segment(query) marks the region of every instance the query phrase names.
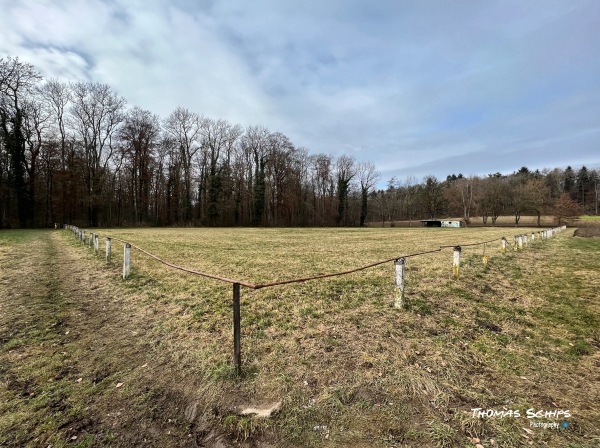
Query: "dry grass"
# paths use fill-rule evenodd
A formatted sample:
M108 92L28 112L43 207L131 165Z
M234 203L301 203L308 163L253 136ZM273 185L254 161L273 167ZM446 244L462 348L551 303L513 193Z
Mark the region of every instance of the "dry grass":
M122 251L115 246L113 264L109 267L65 232L61 236L70 251L81 253L88 270L99 270L121 293L119 300L127 314L120 326L144 325L142 341L157 364L152 379L165 391L168 377L177 379L182 408L195 407L189 429L200 442L211 430L226 433L230 441L285 446L473 446L468 437L479 437L483 446L520 447L531 441L542 446L597 447L600 396L597 381L600 307L597 299L600 244L594 239L573 239L567 231L550 241L538 241L522 252L500 255L500 241L488 245L489 265L482 264L483 247L465 247L460 280L452 280L451 250L407 260L407 310L391 308L394 296L392 263L348 276L254 291L242 288L242 345L244 378L236 379L232 365L231 286L173 271L134 251L132 258L133 274L127 282L119 280ZM446 245L469 244L538 229L408 229L360 229L111 229L98 232L125 239L175 263L194 269L251 282L264 282L348 269L380 260ZM528 419L473 419L470 410L476 407L487 409L570 409L569 430L534 429L530 435ZM239 406L271 403L282 400L282 410L271 419L262 420L238 415ZM144 377L134 369L132 383Z

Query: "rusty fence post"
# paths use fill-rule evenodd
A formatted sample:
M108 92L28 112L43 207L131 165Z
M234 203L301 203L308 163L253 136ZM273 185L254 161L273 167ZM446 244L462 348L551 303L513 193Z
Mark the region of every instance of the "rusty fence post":
M234 363L237 376L241 375L241 326L240 322L241 318L240 307L240 283L233 283L233 326L234 348Z

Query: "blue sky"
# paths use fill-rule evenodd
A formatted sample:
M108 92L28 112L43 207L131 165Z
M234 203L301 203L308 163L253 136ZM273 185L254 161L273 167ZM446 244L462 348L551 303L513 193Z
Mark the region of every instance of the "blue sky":
M296 146L307 148L312 153L344 154L375 162L384 182L393 176L421 178L427 175L508 173L525 166L535 169L585 165L594 169L600 166L600 2L595 0L542 0L368 1L338 0L268 1L68 0L0 1L0 57L14 55L37 66L45 76L69 81L88 80L108 83L131 104L165 116L180 105L211 118L222 118L246 126L259 124L288 135Z

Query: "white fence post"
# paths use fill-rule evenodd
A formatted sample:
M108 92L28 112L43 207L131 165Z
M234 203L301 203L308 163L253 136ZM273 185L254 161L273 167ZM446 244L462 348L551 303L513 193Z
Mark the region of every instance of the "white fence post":
M106 259L107 263L110 263L111 261L111 239L110 237L106 237Z
M99 236L98 234L94 234L94 246L95 254L98 254L99 252Z
M521 250L523 249L523 239L522 235L518 235L517 238L518 249Z
M456 246L454 247L453 256L453 274L455 279L458 279L459 277L460 264L461 246Z
M395 280L396 296L394 304L394 308L403 308L405 304L404 301L405 274L406 260L403 256L395 261L394 265L395 273Z
M131 245L128 243L124 243L124 247L123 268L123 279L127 279L129 277L130 273L130 269L131 249Z

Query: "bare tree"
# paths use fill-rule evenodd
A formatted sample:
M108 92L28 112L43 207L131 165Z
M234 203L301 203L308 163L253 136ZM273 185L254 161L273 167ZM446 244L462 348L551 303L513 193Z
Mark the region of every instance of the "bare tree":
M27 164L25 150L26 140L23 134L24 104L27 99L32 93L34 88L42 78L33 65L21 62L18 58L9 57L6 60L0 57L0 130L9 164L8 177L8 183L15 193L17 206L18 223L20 227L26 227L32 217L32 211L33 199L30 194L27 184Z
M207 175L208 187L208 219L209 225L213 226L217 225L219 214L219 195L221 194L224 178L224 170L229 171L234 146L236 142L242 134L242 128L238 125L233 125L225 120L216 120L206 119L202 121L201 131L201 144L203 149L207 151L207 155L208 171Z
M368 213L368 200L369 194L375 186L380 176L373 162L360 162L357 167L358 179L360 184L361 194L361 207L359 225L364 226Z
M252 202L251 206L252 212L252 225L261 225L264 219L266 195L266 167L268 156L268 138L270 133L265 127L255 126L247 129L241 141L241 146L247 162L250 162L247 175L248 181L248 189L252 191Z
M183 202L184 212L183 219L186 224L190 224L192 219L192 181L193 169L192 162L195 154L200 150L201 130L204 120L203 118L183 107L179 107L166 118L164 125L166 134L177 146L180 153L180 159L183 170L183 181L184 187L183 196Z
M526 207L536 212L537 218L537 224L539 228L541 225L541 214L548 210L552 202L550 195L550 189L543 177L528 179L523 187L523 194Z
M156 149L159 143L160 129L159 117L149 111L136 107L129 111L121 128L119 134L121 142L121 153L124 160L131 191L131 201L133 212L133 222L137 225L148 223L150 208L150 195Z
M71 222L73 217L73 185L74 179L73 170L69 168L74 156L72 149L74 145L68 145L67 120L67 109L71 99L71 93L69 85L54 79L50 79L40 89L40 93L47 105L53 113L52 118L54 126L58 134L59 140L60 168L57 178L58 187L61 197L59 210L61 222Z
M108 173L114 152L116 148L113 140L120 125L124 119L125 98L121 97L106 84L87 82L79 82L71 85L73 102L70 111L71 122L82 144L86 162L86 171L85 175L87 191L88 217L90 225L96 227L99 223L99 215L102 208L102 199L108 177Z
M331 155L319 154L311 157L311 162L312 182L314 194L314 206L316 217L315 222L322 226L334 224L327 211L331 209L330 197L334 195L333 162Z
M356 170L354 158L344 155L338 158L336 162L337 185L338 203L338 213L336 222L338 226L343 225L347 225L347 204L350 187L350 183L356 175Z
M28 195L31 200L30 213L31 217L35 222L36 214L36 187L38 171L38 164L41 150L47 138L46 132L49 128L50 116L50 112L46 107L40 96L36 92L28 97L22 104L23 120L22 124L23 134L26 144L25 154L27 174Z

